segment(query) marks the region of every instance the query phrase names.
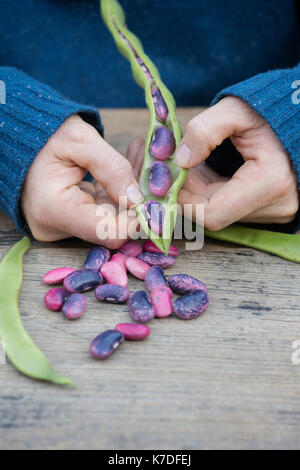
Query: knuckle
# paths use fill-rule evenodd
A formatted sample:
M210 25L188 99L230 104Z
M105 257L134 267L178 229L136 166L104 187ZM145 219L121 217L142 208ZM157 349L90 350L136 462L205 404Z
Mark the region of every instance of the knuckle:
M63 138L63 140L74 144L78 144L83 145L93 139L98 135L97 132L91 125L80 119L75 119L73 120L67 121L59 128L58 133L59 137Z
M205 121L201 115L194 118L190 121L189 122L187 126L187 133L195 137L200 140L207 141L208 137L208 130Z
M114 181L120 181L127 177L128 175L132 173L132 169L131 165L128 160L124 159L126 158L121 159L117 156L116 156L111 159L111 161L109 166L110 174L110 178Z

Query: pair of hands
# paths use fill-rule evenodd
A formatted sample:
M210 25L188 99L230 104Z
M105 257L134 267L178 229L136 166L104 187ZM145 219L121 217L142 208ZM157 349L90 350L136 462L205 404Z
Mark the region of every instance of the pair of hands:
M219 230L236 221L263 223L287 223L292 221L299 207L297 181L288 155L273 131L263 118L239 98L227 97L192 119L188 124L181 144L175 157L178 165L190 169L187 179L179 194L178 200L181 205L192 204L193 209L198 204L204 204L205 226L211 230ZM143 198L138 186L137 180L143 161L144 141L136 138L129 146L126 159L101 138L95 129L77 116L71 116L58 130L39 153L29 170L22 193L21 206L30 229L35 238L42 241L53 241L73 236L114 249L119 247L136 231L137 225L134 212L130 207L141 202ZM246 161L231 178L222 177L205 165L205 160L213 149L228 137ZM117 227L116 238L105 238L101 236L101 221L103 217ZM119 196L127 197L127 204L117 213ZM82 182L87 170L93 175L96 183ZM99 207L106 207L105 215L99 213Z

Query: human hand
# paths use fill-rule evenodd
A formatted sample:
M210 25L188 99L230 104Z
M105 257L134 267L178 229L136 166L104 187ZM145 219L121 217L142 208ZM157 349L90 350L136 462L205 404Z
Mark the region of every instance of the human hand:
M195 117L189 122L180 147L175 156L177 164L185 168L192 168L182 189L179 194L178 200L181 205L192 204L192 212L191 217L196 218L196 204L204 204L205 225L209 230L217 231L237 221L256 223L287 223L293 220L299 207L297 182L288 153L284 149L281 143L267 122L246 103L239 98L227 96L215 105ZM245 162L231 178L226 178L219 175L203 163L209 154L228 137L242 156Z
M113 249L122 245L137 228L137 222L135 216L135 211L127 211L129 206L142 202L143 197L136 182L130 162L101 138L96 130L78 116L72 116L66 120L38 154L30 168L25 181L21 198L21 207L33 236L39 241L53 241L74 236L97 244L101 244ZM116 227L115 236L105 239L101 237L101 217L98 210L105 207L103 222ZM135 161L135 154L141 151L141 140L136 140L129 147L129 156L131 161ZM118 213L119 196L127 197L128 205ZM81 181L89 170L96 182L95 184Z

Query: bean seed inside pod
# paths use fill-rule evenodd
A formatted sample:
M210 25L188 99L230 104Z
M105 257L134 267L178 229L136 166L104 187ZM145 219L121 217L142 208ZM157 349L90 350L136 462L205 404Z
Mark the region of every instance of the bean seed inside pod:
M150 335L151 331L149 327L147 325L136 323L120 323L115 326L115 330L116 330L124 334L126 340L131 340L135 341L142 340L146 338Z
M140 259L145 262L151 266L159 266L163 268L167 268L171 266L175 263L175 259L173 257L158 253L150 253L145 252L140 255L139 255L138 259Z
M90 352L92 356L96 359L104 359L108 357L118 348L125 338L124 334L116 330L108 330L103 332L94 339L91 343L90 348Z
M207 293L199 290L187 295L177 299L173 304L173 311L175 315L182 319L186 320L195 318L199 316L207 307L209 301Z
M160 121L165 122L168 114L168 109L164 99L163 98L161 94L161 93L157 87L153 87L151 92L152 94L156 114Z
M146 202L145 206L147 211L148 223L149 226L152 231L158 234L162 234L164 214L165 214L164 209L160 202L153 200L151 200Z
M160 126L155 129L151 144L150 145L150 152L153 157L159 160L165 160L171 156L174 152L175 148L175 141L174 136L171 130L164 126Z
M87 301L86 297L82 294L78 293L74 293L69 296L66 300L63 306L62 311L63 314L67 319L72 320L76 320L80 318L83 314L85 310L87 302Z
M189 275L185 274L174 274L168 278L169 285L173 292L183 295L191 293L198 290L201 290L207 293L207 289L205 285L199 280Z
M163 253L151 240L146 240L144 243L143 247L144 251L148 252L152 252L164 254ZM168 255L176 257L179 253L179 251L174 245L170 245Z
M134 321L141 322L146 322L154 318L155 314L154 310L145 291L141 290L133 294L129 300L128 305L131 316Z
M74 272L68 275L64 280L64 287L66 291L72 293L79 292L83 292L94 288L98 285L103 282L103 278L101 274L97 271L92 269L83 269Z
M121 304L126 302L130 296L130 292L129 292L128 288L122 286L111 284L105 284L97 287L94 293L96 298L101 301L110 303Z
M155 316L159 318L163 318L168 316L172 314L172 302L171 304L172 293L171 289L167 287L160 287L153 289L150 295L150 299L155 312Z
M109 250L104 247L96 246L90 250L84 263L84 267L87 269L91 269L98 270L100 269L102 265L108 261L110 257L110 254Z
M151 266L147 273L146 272L145 281L145 285L148 291L151 292L156 288L163 287L167 287L168 283L164 275L163 270L160 266Z
M172 175L168 165L165 162L160 161L154 162L151 166L150 171L150 175L149 188L152 194L157 197L164 197L169 190L172 184Z
M54 284L58 284L62 283L65 277L72 272L77 271L73 268L69 267L59 267L61 268L56 268L49 271L42 277L42 282L43 282L50 285Z
M61 288L53 288L49 290L45 294L44 298L44 302L45 306L51 310L56 311L57 311L61 310L65 300L66 294L66 293L65 289Z
M127 242L119 248L119 251L125 255L127 256L131 256L136 257L140 254L142 253L142 246L138 243L134 241L130 241L128 242Z

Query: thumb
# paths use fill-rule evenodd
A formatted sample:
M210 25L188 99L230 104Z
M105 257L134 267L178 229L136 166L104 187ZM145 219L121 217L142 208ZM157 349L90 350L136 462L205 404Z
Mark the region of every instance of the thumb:
M74 142L69 152L69 158L79 166L86 169L92 174L96 181L100 182L107 193L115 202L119 202L119 197L128 197L128 205L141 203L144 199L137 182L135 180L132 167L128 160L124 157L101 137L99 135L95 129L88 125L85 128L85 134L82 140L78 139Z
M186 168L190 168L199 164L207 158L213 150L225 140L236 132L240 132L247 127L247 121L241 112L241 101L233 97L226 97L215 105L193 118L188 124L181 143L175 155L176 163L180 166Z

